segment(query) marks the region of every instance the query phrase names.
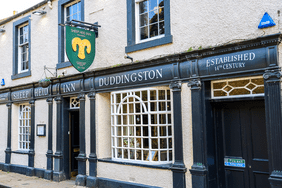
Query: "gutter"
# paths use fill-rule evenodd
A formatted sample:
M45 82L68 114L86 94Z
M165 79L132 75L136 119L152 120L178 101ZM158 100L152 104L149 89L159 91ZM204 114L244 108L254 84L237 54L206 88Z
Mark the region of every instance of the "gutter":
M9 22L12 20L17 18L23 15L36 9L46 4L48 4L46 3L50 0L45 0L41 2L21 12L16 14L17 15L14 15L5 19L1 22L0 21L0 26Z

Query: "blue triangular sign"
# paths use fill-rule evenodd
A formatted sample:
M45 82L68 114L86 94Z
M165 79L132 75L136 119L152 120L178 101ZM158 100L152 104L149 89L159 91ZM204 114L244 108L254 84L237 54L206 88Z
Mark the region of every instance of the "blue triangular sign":
M274 26L276 25L274 21L272 19L266 11L264 15L262 18L258 27L260 29L269 27Z
M5 82L4 79L2 79L1 84L1 86L5 86Z

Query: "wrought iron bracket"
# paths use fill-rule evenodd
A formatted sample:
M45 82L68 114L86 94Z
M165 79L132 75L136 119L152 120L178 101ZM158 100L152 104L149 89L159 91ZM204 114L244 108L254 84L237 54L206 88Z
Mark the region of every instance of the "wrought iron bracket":
M47 65L44 65L44 69L45 77L47 77L46 73L45 72L46 69L51 75L52 73L53 77L57 78L57 68L50 68L45 66ZM48 69L55 69L55 73L54 74Z
M69 25L67 26L78 27L85 29L86 30L94 31L95 33L96 38L98 38L98 28L102 26L98 25L98 22L92 23L94 24L86 22L77 20L72 20L70 21L66 21L65 24L60 24L58 25L65 27L63 26Z

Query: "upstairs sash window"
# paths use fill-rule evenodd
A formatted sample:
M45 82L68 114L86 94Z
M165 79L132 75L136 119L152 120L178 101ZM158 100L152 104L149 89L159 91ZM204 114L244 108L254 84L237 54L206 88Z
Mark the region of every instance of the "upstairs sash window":
M18 28L19 31L18 32L19 37L18 42L19 40L18 47L18 71L19 73L24 72L29 70L29 66L28 68L29 63L28 60L29 60L28 56L29 52L29 29L28 24L26 24Z
M164 0L146 0L144 1L136 0L136 24L137 40L138 42L142 42L150 40L153 38L158 38L163 37L165 33L165 29L164 27L165 23L164 18Z
M66 8L66 21L77 20L81 21L81 2L76 2L73 4L67 5Z

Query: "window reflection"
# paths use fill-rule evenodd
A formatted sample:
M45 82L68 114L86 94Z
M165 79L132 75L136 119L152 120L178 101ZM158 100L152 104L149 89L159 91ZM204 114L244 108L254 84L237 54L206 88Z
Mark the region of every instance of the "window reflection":
M139 24L140 40L142 40L150 38L157 36L162 35L165 33L164 26L164 1L162 0L148 0L140 2L136 5L139 6Z

